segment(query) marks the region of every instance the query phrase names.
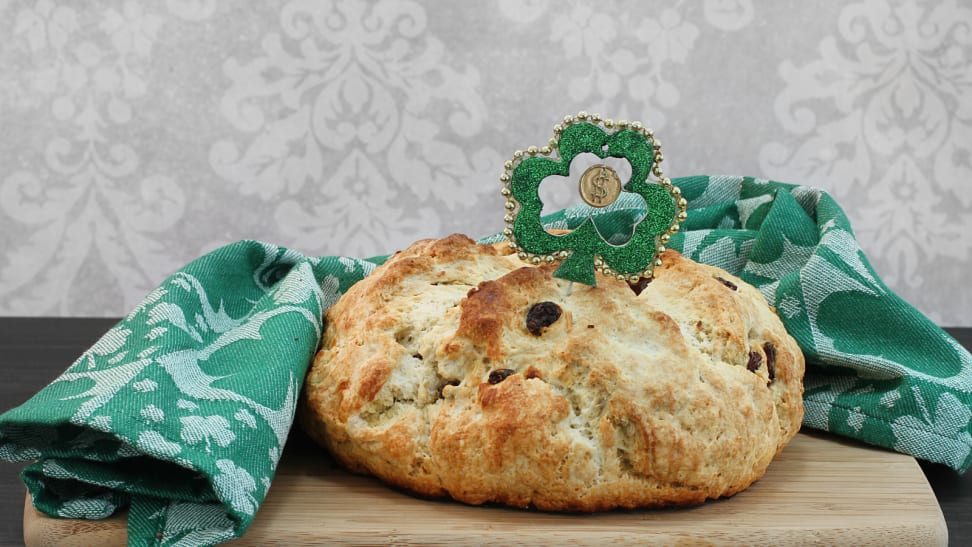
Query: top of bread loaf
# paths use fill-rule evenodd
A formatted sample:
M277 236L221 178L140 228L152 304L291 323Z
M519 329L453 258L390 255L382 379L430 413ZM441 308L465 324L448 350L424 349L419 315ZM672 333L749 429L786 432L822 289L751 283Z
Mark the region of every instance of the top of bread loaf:
M802 387L804 360L799 348L757 289L717 268L699 264L667 250L653 280L638 295L625 283L599 276L597 288L552 278L553 267L529 267L498 246L480 245L457 234L439 240L423 240L398 253L349 291L328 311L322 346L305 383L301 412L303 427L349 469L371 475L425 496L449 496L468 503L494 502L552 510L596 510L695 503L741 491L762 476L771 460L798 431L803 416Z

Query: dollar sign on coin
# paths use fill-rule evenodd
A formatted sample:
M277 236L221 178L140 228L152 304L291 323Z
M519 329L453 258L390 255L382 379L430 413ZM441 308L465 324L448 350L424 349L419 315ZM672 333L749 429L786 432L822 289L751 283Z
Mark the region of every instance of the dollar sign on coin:
M580 178L579 192L584 202L593 207L601 208L609 205L615 201L621 191L620 179L617 174L612 168L605 165L594 165L586 170Z

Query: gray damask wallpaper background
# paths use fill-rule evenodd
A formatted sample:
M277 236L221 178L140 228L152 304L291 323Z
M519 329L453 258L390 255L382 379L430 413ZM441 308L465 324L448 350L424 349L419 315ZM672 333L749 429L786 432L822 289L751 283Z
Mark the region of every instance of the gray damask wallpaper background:
M515 149L546 142L554 122L578 109L646 122L664 142L667 175L726 174L752 175L825 188L841 202L877 271L894 290L940 324L972 326L972 297L966 288L972 257L972 4L955 0L935 2L875 0L828 2L730 0L599 2L484 0L479 2L144 0L0 0L0 315L121 316L179 266L223 244L250 237L288 246L303 253L368 256L390 252L416 239L460 231L479 237L501 229L502 199L498 193L502 161Z

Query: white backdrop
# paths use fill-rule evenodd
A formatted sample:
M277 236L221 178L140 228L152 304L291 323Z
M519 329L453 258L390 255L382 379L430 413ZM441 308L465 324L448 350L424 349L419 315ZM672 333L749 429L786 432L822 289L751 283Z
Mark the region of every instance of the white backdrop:
M384 254L418 239L460 231L479 237L501 228L502 205L497 178L504 158L517 148L545 143L558 119L581 109L646 122L664 142L667 175L745 174L826 188L842 203L873 265L894 290L942 325L972 326L972 297L965 287L972 260L972 8L967 2L832 2L725 0L662 2L588 2L488 0L476 2L225 1L221 0L109 1L0 0L0 315L123 315L176 268L218 245L245 238L262 239L310 254Z

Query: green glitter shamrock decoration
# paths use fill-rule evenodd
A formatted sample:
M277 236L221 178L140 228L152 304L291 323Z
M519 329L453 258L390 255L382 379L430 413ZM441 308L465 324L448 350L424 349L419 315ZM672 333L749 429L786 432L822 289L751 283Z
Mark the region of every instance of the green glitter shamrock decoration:
M638 122L602 120L599 115L582 112L568 117L554 128L555 136L547 146L519 151L505 165L503 196L507 196L506 235L520 258L535 264L564 260L553 275L560 278L596 286L596 270L631 283L652 277L654 267L661 264L658 257L672 234L678 231L678 223L686 217L686 201L670 180L662 176L660 144L651 131ZM570 174L571 162L580 154L593 154L602 159L621 158L630 163L631 173L626 185L607 162L595 162L578 178L578 192L585 203L596 209L610 205L624 192L640 195L647 207L646 216L634 225L631 237L622 244L610 244L598 230L593 218L589 217L569 233L558 235L547 232L541 221L542 201L539 194L540 184L549 177L564 178ZM660 179L656 182L648 179L652 173ZM555 150L559 151L556 158L549 157Z

